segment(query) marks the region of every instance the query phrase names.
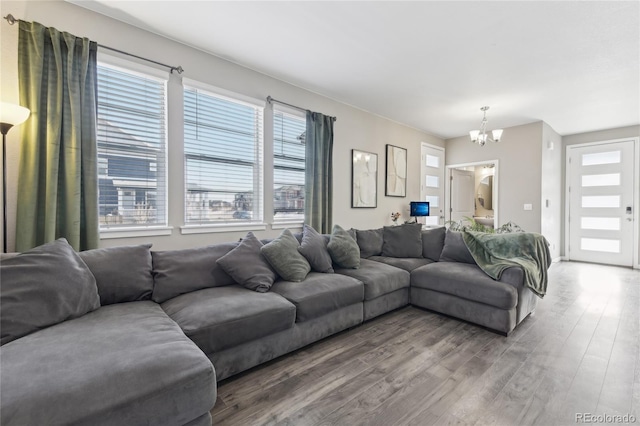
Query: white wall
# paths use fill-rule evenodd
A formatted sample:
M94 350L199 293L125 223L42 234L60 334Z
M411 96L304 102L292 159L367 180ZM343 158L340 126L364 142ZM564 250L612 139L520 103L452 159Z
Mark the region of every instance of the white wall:
M172 65L181 65L185 70L183 76L255 98L264 99L269 95L280 100L336 117L334 148L334 222L346 227L371 228L389 224L391 211L405 211L409 201L419 199L420 149L421 141L444 147L444 140L423 132L332 100L151 33L59 0L47 1L1 1L0 6L2 17L10 13L19 19L34 21L93 40L105 45ZM179 227L183 224L182 142L183 138L181 103L169 102L169 224L174 228L171 236L101 240L101 247L153 241L154 249L160 250L195 246L233 240L243 236L245 232L186 235L181 235ZM378 153L378 200L376 209L351 209L351 148ZM1 53L0 99L18 104L17 71L18 25L8 25L4 20L0 23ZM408 173L407 196L403 198L384 197L385 143L408 148ZM18 155L20 132L17 127L8 134L8 195L9 251L13 248L14 234ZM175 76L169 86L169 96L180 92L180 78ZM260 237L277 235L278 229L260 233ZM176 25L189 25L182 20ZM267 132L272 127L265 122ZM272 193L266 192L265 199L269 198ZM265 131L265 139L271 137Z
M500 226L510 221L514 222L528 232L541 232L541 153L540 144L542 139L543 127L542 121L524 125L506 128L499 143L489 143L483 147L470 142L469 135L446 140L445 164L449 165L469 163L499 159L498 188L498 217L500 222L495 226ZM533 210L524 212L524 204L532 204Z

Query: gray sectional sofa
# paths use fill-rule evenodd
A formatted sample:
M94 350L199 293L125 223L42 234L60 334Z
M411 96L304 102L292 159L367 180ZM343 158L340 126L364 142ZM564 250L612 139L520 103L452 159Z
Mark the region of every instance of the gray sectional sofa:
M534 309L538 298L524 285L520 268L507 269L499 282L490 278L474 263L459 234L440 228L422 231L419 226L408 225L370 230L343 230L320 237L305 226L305 233L295 236L310 266L302 271L303 280L285 280L282 275L299 276L302 263L293 256L269 253L267 264L286 264L299 269L278 275L255 256L256 247L266 258L267 248L276 247L282 240L256 242L255 237L207 247L159 252L150 250L150 245L109 248L76 253L62 239L1 261L2 345L0 349L1 425L112 424L211 425L210 411L216 399L216 382L385 313L410 304L466 320L506 335ZM348 245L336 248L331 239L343 238ZM47 283L34 288L34 282Z

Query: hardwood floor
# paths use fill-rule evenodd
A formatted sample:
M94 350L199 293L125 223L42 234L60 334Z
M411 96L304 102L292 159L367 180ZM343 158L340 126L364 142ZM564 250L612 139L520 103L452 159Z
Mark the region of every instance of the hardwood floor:
M476 326L410 306L382 316L353 329L328 338L219 384L217 401L212 413L214 425L576 425L576 413L635 416L635 422L640 424L640 270L567 262L551 266L548 295L538 303L537 311L516 328L509 337L503 337Z

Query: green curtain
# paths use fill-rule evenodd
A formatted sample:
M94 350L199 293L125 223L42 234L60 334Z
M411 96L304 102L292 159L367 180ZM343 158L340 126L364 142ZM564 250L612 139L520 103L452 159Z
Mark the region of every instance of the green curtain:
M20 21L18 58L20 103L31 110L31 116L22 129L21 153L19 171L16 231L16 251L22 251L64 236L77 251L98 247L99 238L98 207L96 114L97 110L97 43L35 23Z
M307 111L306 118L306 130L305 139L306 149L305 176L305 222L319 232L326 234L331 233L332 221L332 199L333 189L332 166L333 140L334 135L333 126L335 118L315 112Z

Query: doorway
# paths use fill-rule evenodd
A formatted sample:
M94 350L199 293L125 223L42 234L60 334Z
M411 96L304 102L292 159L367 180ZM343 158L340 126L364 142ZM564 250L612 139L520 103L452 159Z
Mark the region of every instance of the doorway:
M567 212L568 245L567 250L569 260L583 261L630 267L634 265L634 256L638 232L637 224L638 186L637 170L638 146L637 140L629 139L580 145L568 146L566 170L568 207Z
M449 203L446 217L447 221L463 221L467 218L471 218L480 224L490 228L495 228L499 227L498 214L498 179L499 163L497 159L492 161L452 165L447 166L447 181L446 196Z

